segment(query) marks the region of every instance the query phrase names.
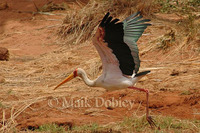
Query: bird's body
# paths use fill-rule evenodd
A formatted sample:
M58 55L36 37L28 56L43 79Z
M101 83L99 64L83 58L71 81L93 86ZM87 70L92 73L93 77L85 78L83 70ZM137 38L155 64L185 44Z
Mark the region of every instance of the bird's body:
M108 90L108 91L113 90L124 89L128 87L133 85L134 83L133 79L131 77L127 77L120 75L112 73L113 74L105 73L101 75L98 78L93 81L87 82L85 82L88 86L95 87L102 87ZM86 76L85 71L79 68L78 67L77 71L82 74L80 74L80 77L82 77L84 81L87 81L88 79Z
M125 89L129 87L129 86L133 86L134 84L132 80L132 78L125 77L125 76L118 75L114 76L116 75L110 75L104 74L106 75L101 75L96 81L96 86L98 87L102 87L108 90L109 91L117 90L121 89Z
M146 74L139 76L136 75L132 77L133 76L127 76L122 74L121 72L117 73L112 73L115 72L116 72L114 68L115 66L110 65L112 66L108 67L112 69L107 71L112 72L110 73L104 73L98 77L98 78L94 80L90 80L87 76L84 70L80 68L76 69L77 73L78 76L82 78L86 85L93 87L100 87L104 88L109 91L123 89L125 89L131 86L134 86L135 83ZM149 72L148 70L147 72Z
M141 19L142 17L139 12L138 12L126 18L122 23L117 19L112 20L112 17L107 13L102 20L92 41L101 58L103 71L101 76L94 80L90 80L84 70L80 68L77 69L65 79L65 80L55 87L55 89L66 82L78 76L82 78L85 83L89 86L94 87L102 87L110 91L115 90L124 89L128 88L142 91L146 93L147 99L146 113L148 122L152 125L154 125L154 123L149 115L148 106L148 101L149 91L145 89L139 88L134 87L135 83L141 78L151 71L146 71L138 73L140 65L139 54L138 48L136 43L139 38L147 27L152 24L144 23L150 21L149 19Z

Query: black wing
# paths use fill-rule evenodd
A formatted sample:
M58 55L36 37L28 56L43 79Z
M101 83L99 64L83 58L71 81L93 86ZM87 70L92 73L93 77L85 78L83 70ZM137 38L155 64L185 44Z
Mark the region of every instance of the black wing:
M113 20L109 12L104 16L99 26L103 28L105 31L104 41L107 42L110 49L112 49L113 54L115 55L119 62L119 67L123 74L128 75L132 75L134 70L137 74L138 69L139 71L140 62L138 52L139 54L136 42L142 34L144 30L149 24L145 24L143 23L151 20L145 19L141 20L142 16L138 12L132 15L127 18L122 22L119 22L119 19L115 19Z

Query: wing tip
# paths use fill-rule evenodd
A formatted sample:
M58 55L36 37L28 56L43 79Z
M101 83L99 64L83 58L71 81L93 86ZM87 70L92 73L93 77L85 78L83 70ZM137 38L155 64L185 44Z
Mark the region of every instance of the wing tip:
M142 13L139 11L136 12L132 14L123 21L128 21L133 18L137 16L139 16L137 15Z
M131 23L133 21L137 21L135 22L142 20L144 22L148 22L152 20L148 19L141 19L143 18L143 14L142 16L141 11L139 11L131 15L125 19L127 22L127 23Z
M103 18L100 24L99 25L99 26L104 27L105 22L108 18L110 14L110 12L107 12L105 16Z

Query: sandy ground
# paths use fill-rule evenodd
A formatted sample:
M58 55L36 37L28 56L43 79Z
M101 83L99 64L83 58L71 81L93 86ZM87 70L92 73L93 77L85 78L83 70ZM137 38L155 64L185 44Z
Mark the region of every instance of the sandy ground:
M58 40L57 31L62 22L66 12L53 12L54 15L46 15L38 14L34 15L30 13L18 11L34 11L33 3L25 4L32 8L19 8L9 5L13 7L5 10L0 10L0 46L8 48L10 52L10 61L0 61L0 76L4 78L5 82L0 83L0 115L2 126L15 126L20 129L28 128L32 129L46 123L56 123L60 125L67 125L71 126L76 125L92 123L106 124L122 120L126 117L137 116L139 117L145 115L145 93L127 89L109 92L101 88L91 88L86 86L79 78L75 79L54 91L53 88L77 67L84 68L92 80L101 73L101 63L98 54L90 41L77 45L71 45L65 44L63 40ZM150 90L150 115L163 115L176 117L182 119L200 119L200 85L199 81L200 75L199 53L192 51L190 47L186 47L185 44L176 46L171 46L170 50L161 50L155 47L158 39L171 31L179 32L172 23L156 19L152 19L153 26L149 27L138 42L142 64L140 71L147 70L151 70L151 73L143 78L136 86ZM132 101L132 106L125 102L126 106L106 107L105 103L101 108L99 102L104 98L104 103L107 101L117 100L118 102L123 101ZM177 36L177 40L184 42L184 38ZM69 107L69 102L75 102Z

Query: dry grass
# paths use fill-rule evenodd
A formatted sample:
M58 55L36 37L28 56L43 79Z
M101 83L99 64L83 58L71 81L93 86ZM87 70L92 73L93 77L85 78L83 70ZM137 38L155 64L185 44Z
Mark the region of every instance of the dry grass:
M65 10L69 9L69 8L66 3L56 4L51 1L46 4L40 9L37 9L41 12L51 12L57 10Z
M88 46L89 42L81 43L90 40L96 29L99 22L106 12L109 11L115 16L120 16L120 18L124 18L139 9L145 16L151 13L151 0L147 2L144 0L137 0L131 1L127 0L101 1L97 1L91 0L87 5L78 10L70 10L63 22L63 26L61 27L59 32L60 36L66 40L67 47L41 56L38 58L20 58L12 56L12 60L16 61L23 62L23 65L15 64L13 67L13 62L2 62L0 72L6 79L6 83L1 85L2 89L0 91L2 99L1 99L0 103L2 119L0 127L0 132L12 132L17 124L15 120L17 117L33 104L41 100L47 99L48 96L55 96L66 95L66 90L60 89L57 93L50 88L55 86L54 85L65 77L74 70L77 66L86 69L91 78L95 78L101 70L101 63L98 55L93 58L95 56L85 56L84 59L78 50ZM198 36L200 32L196 32L195 26L191 28L195 31L195 35L186 34L184 37L180 34L176 32L174 41L172 36L170 36L169 40L173 40L176 45L168 45L167 41L164 42L163 49L169 49L167 54L156 52L157 48L154 41L150 40L149 45L142 45L145 47L140 47L141 51L140 54L149 54L153 51L156 56L163 56L162 60L158 60L154 59L153 61L149 60L147 62L143 61L144 64L142 69L148 68L152 69L153 72L147 81L143 80L146 85L139 83L139 86L155 89L157 91L163 88L176 89L181 86L185 86L187 92L190 85L191 89L199 90L199 68L200 58L193 50L197 48L193 44L199 44ZM156 36L155 41L163 41L159 39L164 39L165 35L170 35L166 30L164 35ZM174 69L179 72L179 76L169 76ZM19 98L18 100L7 99L11 94ZM182 60L178 62L174 61L174 57L181 57ZM75 47L70 47L71 44L77 44L80 43L83 45ZM73 87L73 80L71 84L71 81L66 88L70 89L69 85ZM159 28L155 28L151 32L160 30ZM4 118L9 113L10 113L10 118ZM7 107L12 111L6 113ZM121 126L119 131L124 129L125 126ZM193 23L187 22L192 25L197 20L193 20ZM166 127L166 133L170 127ZM133 124L133 123L130 119L130 123ZM193 130L196 131L200 128ZM95 49L91 50L95 52ZM84 53L84 50L80 51ZM88 53L92 53L90 50ZM155 74L159 72L159 75ZM82 89L86 89L84 88L82 85ZM43 97L40 95L46 95ZM127 123L123 124L127 126ZM78 88L79 83L76 87Z
M87 4L80 9L76 10L70 10L63 21L63 23L59 30L59 36L65 40L65 45L79 44L91 39L95 33L97 27L102 18L107 11L111 12L112 16L120 18L122 20L134 12L141 11L143 15L147 15L148 16L153 13L157 9L164 8L157 5L161 4L162 5L168 4L172 4L166 1L165 2L161 2L158 0L151 0L147 1L141 0L135 0L131 1L127 0L102 1L98 0L90 0ZM198 36L199 34L198 28L200 23L197 23L198 17L194 15L191 15L191 11L185 18L182 22L178 23L171 22L170 25L178 27L175 30L176 34L172 39L160 38L165 40L158 40L162 42L158 47L162 49L171 48L174 44L179 46L178 48L185 48L189 46L189 49L193 49L198 52L200 48L198 44L199 40ZM180 1L179 5L184 7L180 7L181 9L184 8L185 4L180 4L184 2ZM184 39L182 44L180 37ZM196 45L185 45L193 43ZM177 49L173 50L177 53ZM151 50L154 45L151 45Z
M47 97L36 97L38 98L28 100L26 101L19 101L16 103L12 103L8 105L11 107L1 107L2 113L2 118L0 126L0 132L4 132L7 133L12 132L16 132L16 126L19 124L16 122L16 118L28 108L32 105L32 104L45 99ZM11 117L7 118L6 119L6 114L8 117L8 115Z
M60 29L59 33L62 38L66 39L66 44L77 44L85 41L91 38L94 34L99 23L108 10L115 17L119 17L124 19L126 17L134 12L139 11L144 15L148 15L150 13L152 0L147 1L143 0L132 0L134 1L124 0L104 1L96 0L98 1L92 0L89 3L81 9L77 10L71 10L67 15L63 22L63 25Z

